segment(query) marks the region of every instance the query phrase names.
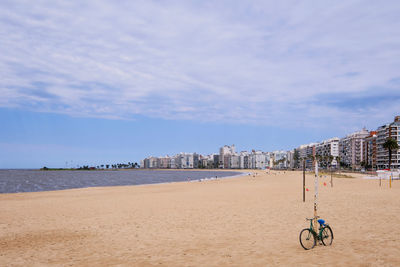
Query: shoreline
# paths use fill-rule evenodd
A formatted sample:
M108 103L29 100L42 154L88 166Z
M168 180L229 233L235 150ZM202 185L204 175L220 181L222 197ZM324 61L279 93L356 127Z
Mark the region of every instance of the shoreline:
M205 177L200 179L196 179L177 181L161 182L149 183L121 185L116 185L94 186L89 186L77 187L61 189L53 190L30 191L26 192L10 192L0 193L0 195L11 194L21 194L30 193L49 192L53 192L69 190L73 190L91 188L102 188L123 187L136 186L157 185L168 184L175 183L200 182L212 180L223 179L228 179L248 175L248 171L247 173L244 172L230 171L224 170L226 171L218 171L221 172L230 172L237 173L236 175L232 175L215 178L216 177ZM192 170L182 170L180 171L194 172L196 172ZM154 169L154 171L165 171L162 169Z

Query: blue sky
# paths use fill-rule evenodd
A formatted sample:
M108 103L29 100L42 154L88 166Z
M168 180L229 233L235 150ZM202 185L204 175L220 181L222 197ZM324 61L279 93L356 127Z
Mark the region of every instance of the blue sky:
M0 2L0 161L0 168L32 168L44 166L64 166L67 161L74 165L137 161L146 156L189 152L212 153L225 144L236 144L240 150L261 149L267 151L292 148L304 143L347 134L364 126L371 129L390 121L400 110L400 3L396 1L335 1L84 1L4 1Z

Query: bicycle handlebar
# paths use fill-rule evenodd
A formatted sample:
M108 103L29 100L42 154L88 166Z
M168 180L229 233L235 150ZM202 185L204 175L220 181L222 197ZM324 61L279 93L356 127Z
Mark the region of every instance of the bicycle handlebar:
M306 218L306 220L313 220L321 217L318 216L316 216L312 218Z

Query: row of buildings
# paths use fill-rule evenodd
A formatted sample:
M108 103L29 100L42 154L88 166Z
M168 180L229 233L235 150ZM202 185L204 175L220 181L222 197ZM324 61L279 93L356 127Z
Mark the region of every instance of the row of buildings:
M305 144L293 150L296 155L294 163L292 167L297 167L304 160L307 168L312 168L313 162L313 158L318 157L320 162L321 167L337 167L339 166L354 169L386 169L389 165L389 151L382 146L388 138L395 139L400 147L400 116L396 116L393 122L382 125L372 132L365 129L350 134L342 138L332 138L319 143ZM392 151L392 168L398 169L400 166L400 150Z
M266 152L253 150L250 152L246 151L236 152L235 146L224 146L219 149L219 153L204 156L196 153L180 153L174 156L154 157L149 157L141 161L140 168L161 168L182 169L205 168L242 169L258 169L273 168L278 169L301 168L304 163L307 168L311 169L313 166L314 159L318 159L320 167L325 168L331 167L335 168L339 166L354 169L383 169L388 168L389 162L389 158L388 151L383 148L384 141L390 138L396 140L400 147L400 116L396 116L393 122L380 126L374 131L369 131L365 129L352 133L342 138L335 137L321 142L313 143L302 145L290 151L282 151ZM400 168L400 150L392 152L392 168Z
M218 154L202 155L195 153L180 153L174 156L154 157L149 157L142 160L140 166L143 168L161 168L182 169L205 168L238 169L263 169L271 167L285 169L289 167L288 165L289 161L288 158L291 152L285 151L263 152L254 150L250 152L244 151L237 153L235 149L235 145L229 146L221 147Z

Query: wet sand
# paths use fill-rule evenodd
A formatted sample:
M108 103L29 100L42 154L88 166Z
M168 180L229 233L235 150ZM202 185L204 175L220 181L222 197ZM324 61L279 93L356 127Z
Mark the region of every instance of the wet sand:
M61 191L9 194L0 194L0 266L40 266L44 265L79 266L237 266L310 266L314 265L331 266L400 266L400 181L393 181L393 187L389 189L388 181L382 181L382 188L377 180L334 178L334 188L329 185L330 178L320 178L318 214L333 227L335 238L331 247L318 246L306 252L300 245L298 238L299 232L308 225L304 218L313 216L314 177L307 174L307 185L306 202L302 203L302 172L273 172L257 171L258 175L201 182L188 182L154 185L76 189Z

